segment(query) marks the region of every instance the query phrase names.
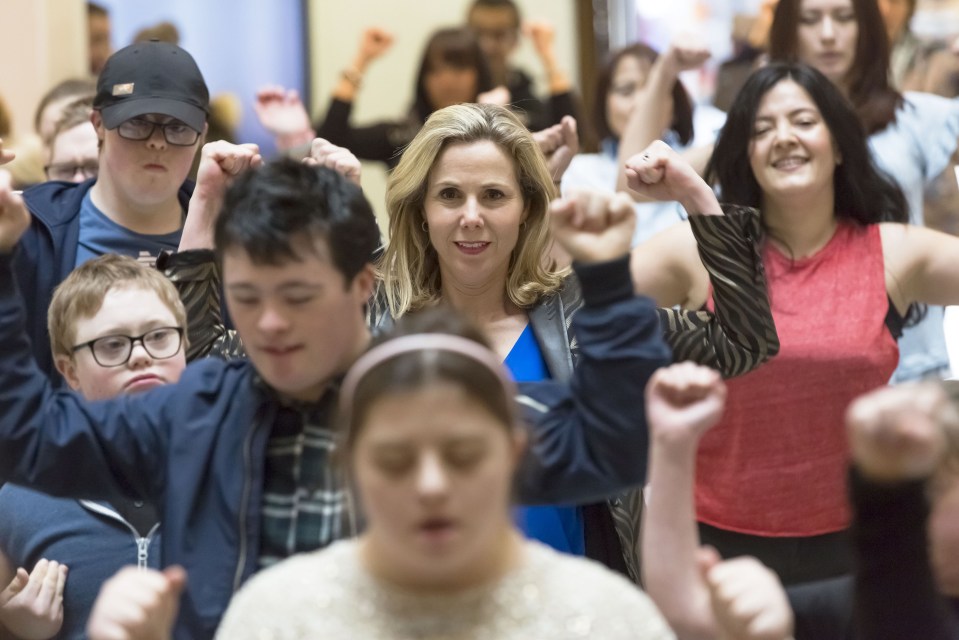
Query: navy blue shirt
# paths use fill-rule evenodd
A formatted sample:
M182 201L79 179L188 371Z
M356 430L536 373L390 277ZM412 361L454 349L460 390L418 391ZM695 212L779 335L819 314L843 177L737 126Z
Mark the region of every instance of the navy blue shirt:
M88 190L81 203L79 238L75 266L79 266L91 259L106 254L117 254L130 256L150 266L154 266L159 253L165 250L176 251L180 242L181 230L166 234L154 235L142 234L129 230L110 219L94 205Z

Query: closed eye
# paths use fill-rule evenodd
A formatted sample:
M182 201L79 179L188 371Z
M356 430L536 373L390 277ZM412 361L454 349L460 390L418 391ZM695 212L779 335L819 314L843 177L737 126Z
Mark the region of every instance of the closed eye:
M287 304L295 306L307 304L313 300L315 296L297 296L295 297L288 297L284 300L286 300Z

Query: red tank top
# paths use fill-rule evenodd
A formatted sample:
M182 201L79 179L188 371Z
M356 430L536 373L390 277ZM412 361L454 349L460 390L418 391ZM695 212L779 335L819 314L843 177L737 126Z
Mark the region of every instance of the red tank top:
M767 242L762 252L772 309L781 345L779 355L752 372L728 381L728 402L722 421L702 437L697 460L696 499L698 520L723 529L762 536L810 536L843 530L850 522L845 486L848 449L844 424L844 410L856 396L887 383L898 362L898 346L885 325L888 304L879 227L840 223L832 239L816 255L798 260L791 259Z

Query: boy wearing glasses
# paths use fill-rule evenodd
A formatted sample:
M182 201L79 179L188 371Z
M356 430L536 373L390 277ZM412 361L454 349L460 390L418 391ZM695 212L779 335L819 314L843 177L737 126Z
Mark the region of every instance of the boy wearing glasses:
M31 226L21 243L14 269L27 306L28 329L38 363L44 371L56 378L45 320L54 287L76 267L97 256L112 253L131 256L151 265L162 250L177 250L184 218L194 185L186 180L207 127L209 95L203 76L189 53L173 44L152 41L125 47L111 56L99 76L91 120L99 142L98 176L76 185L52 181L24 191L24 200L32 216Z
M0 585L7 585L19 573L13 590L17 592L0 610L0 637L4 628L17 637L48 638L82 638L89 612L101 583L124 565L159 567L159 517L153 505L123 497L112 498L109 502L55 498L7 483L0 490ZM159 272L125 256L105 255L81 265L56 289L49 313L49 330L56 367L71 388L90 401L143 392L178 380L186 365L184 337L185 310L173 285ZM17 567L33 568L28 580L26 570L17 572Z

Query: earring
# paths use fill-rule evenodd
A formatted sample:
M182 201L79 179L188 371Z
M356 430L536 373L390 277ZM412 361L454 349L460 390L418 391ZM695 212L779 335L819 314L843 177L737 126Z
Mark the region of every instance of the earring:
M428 233L428 224L426 220L421 221L421 228L424 233Z

